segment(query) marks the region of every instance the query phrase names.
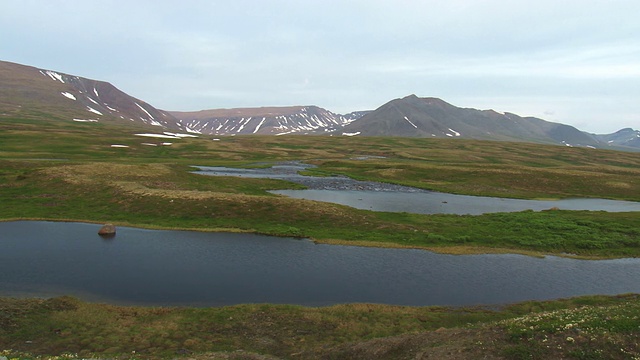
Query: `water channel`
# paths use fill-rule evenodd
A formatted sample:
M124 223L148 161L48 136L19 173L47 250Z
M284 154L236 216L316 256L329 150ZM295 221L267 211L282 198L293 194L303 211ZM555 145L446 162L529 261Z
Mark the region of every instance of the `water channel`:
M342 176L320 177L303 176L298 173L314 166L298 162L286 162L267 168L257 168L245 169L221 167L200 167L196 173L213 176L229 176L279 179L294 182L307 186L307 190L285 190L271 191L274 193L296 198L336 203L364 210L429 214L465 214L476 215L499 212L514 212L528 210L540 211L555 208L566 210L583 210L617 212L640 211L640 202L622 201L602 199L568 199L545 201L459 195L436 192L403 186L367 181L358 181Z
M97 234L99 224L18 221L0 223L0 296L41 296L74 295L86 300L123 304L213 306L247 303L282 303L315 306L358 302L421 306L432 305L456 305L501 304L533 299L544 300L590 294L640 293L640 259L589 261L553 257L537 258L515 255L443 255L420 250L367 248L316 244L308 240L272 237L250 234L212 233L177 231L159 231L120 227L114 239L102 239Z

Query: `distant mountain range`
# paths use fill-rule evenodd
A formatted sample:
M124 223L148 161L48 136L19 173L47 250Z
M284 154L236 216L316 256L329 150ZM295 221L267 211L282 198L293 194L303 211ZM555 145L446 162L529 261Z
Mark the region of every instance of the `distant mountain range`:
M183 126L203 134L224 135L266 134L271 135L298 134L325 134L337 132L345 126L358 119L367 112L354 112L344 115L336 114L316 106L293 106L291 107L267 107L205 110L194 112L171 112L180 122Z
M165 111L156 108L142 100L129 96L109 83L13 63L0 61L0 119L13 117L58 119L62 121L120 123L142 128L154 128L159 132L170 131L219 136L256 134L271 135L296 134L344 136L380 136L478 139L482 140L517 141L633 151L640 151L640 131L627 128L612 134L590 134L568 125L491 110L481 110L457 107L437 98L422 98L412 95L391 101L372 111L357 111L347 114L337 114L316 106L268 107L206 110L190 112Z

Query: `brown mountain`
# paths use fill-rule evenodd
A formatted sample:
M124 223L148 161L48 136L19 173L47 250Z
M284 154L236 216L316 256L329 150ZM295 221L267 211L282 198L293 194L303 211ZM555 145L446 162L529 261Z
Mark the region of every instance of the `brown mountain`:
M354 122L344 127L341 131L348 134L357 134L363 136L391 136L414 137L463 138L491 140L522 141L555 144L563 144L568 146L607 147L600 140L571 126L547 121L532 117L523 117L510 113L501 113L491 110L481 110L457 107L437 98L421 98L411 95L403 98L392 100Z
M53 71L8 62L0 61L0 115L9 116L48 118L53 118L65 121L94 122L118 122L151 127L155 126L165 129L179 129L175 127L178 120L168 113L157 109L149 104L126 94L109 83Z
M250 108L216 109L193 112L171 112L180 122L184 127L203 134L228 135L266 134L271 135L296 134L324 134L338 130L365 114L367 112L355 112L345 115L336 114L316 106L292 106L290 107L268 107Z

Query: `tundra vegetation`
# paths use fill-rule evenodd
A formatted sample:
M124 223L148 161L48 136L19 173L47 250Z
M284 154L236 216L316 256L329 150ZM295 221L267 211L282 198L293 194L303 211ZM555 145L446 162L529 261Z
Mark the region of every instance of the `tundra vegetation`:
M0 122L0 220L34 219L94 222L152 228L241 231L287 236L308 237L321 242L368 246L412 247L452 253L515 252L535 255L554 254L594 258L639 256L640 252L640 218L639 214L552 210L467 216L372 212L332 204L288 198L271 194L267 190L301 188L294 184L277 180L201 176L191 172L194 165L243 167L262 166L288 160L301 160L319 166L309 172L318 176L340 174L363 180L387 182L452 193L534 199L585 197L640 201L640 154L634 153L517 143L464 140L304 136L261 136L212 138L154 139L135 136L139 129L99 123L78 123L53 119L45 121L36 113L33 118L3 118ZM75 299L3 299L0 308L0 344L7 357L52 356L83 357L88 356L230 358L399 358L433 354L453 358L472 358L479 354L488 358L529 358L624 359L640 356L636 338L640 334L637 296L579 298L552 302L533 302L492 309L413 308L354 304L315 309L280 305L244 305L214 309L132 308L83 303Z

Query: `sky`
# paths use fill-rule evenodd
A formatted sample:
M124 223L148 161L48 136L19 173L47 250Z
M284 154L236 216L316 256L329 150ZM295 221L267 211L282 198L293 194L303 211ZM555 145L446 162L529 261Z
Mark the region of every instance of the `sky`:
M34 0L0 0L0 59L112 83L116 87L163 110L190 111L219 108L302 105L316 105L337 113L375 109L391 100L413 94L422 97L438 97L456 106L507 112L568 124L592 133L611 133L625 127L640 128L640 0L365 0L200 0L106 0L94 1Z

